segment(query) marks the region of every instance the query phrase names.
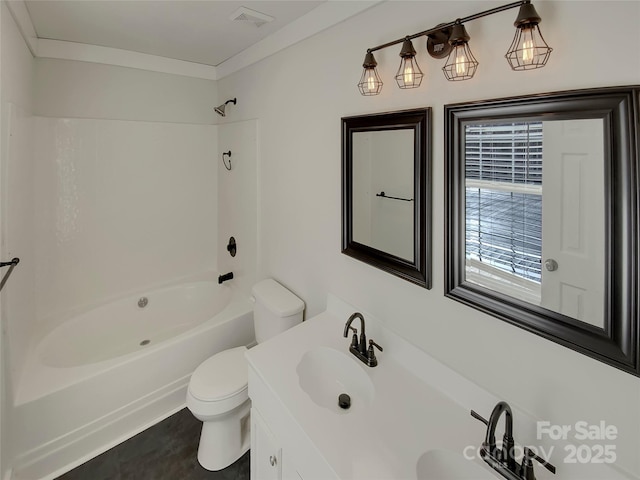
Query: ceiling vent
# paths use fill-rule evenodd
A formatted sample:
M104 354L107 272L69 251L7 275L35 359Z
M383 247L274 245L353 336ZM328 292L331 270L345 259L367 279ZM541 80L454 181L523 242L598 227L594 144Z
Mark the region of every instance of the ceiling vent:
M274 20L274 17L273 17L245 7L239 7L229 18L234 21L239 21L252 24L259 27Z

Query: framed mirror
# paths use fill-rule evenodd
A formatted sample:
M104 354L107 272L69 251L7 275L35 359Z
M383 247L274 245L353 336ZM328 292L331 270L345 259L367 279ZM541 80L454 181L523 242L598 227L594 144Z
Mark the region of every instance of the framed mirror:
M445 176L445 295L482 311L640 377L640 329L638 313L638 145L638 87L615 87L536 95L445 106L446 131Z
M431 211L429 186L431 182L430 137L430 108L418 109L342 118L342 252L352 257L426 288L431 287L430 268L430 227Z

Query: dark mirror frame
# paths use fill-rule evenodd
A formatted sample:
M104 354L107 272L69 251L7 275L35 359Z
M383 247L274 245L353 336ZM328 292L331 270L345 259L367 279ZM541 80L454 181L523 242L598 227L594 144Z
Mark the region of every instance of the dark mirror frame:
M640 327L638 307L639 267L639 242L638 142L640 86L629 86L570 91L449 105L445 108L445 295L458 301L627 372L640 376ZM466 125L484 121L520 119L533 120L558 120L600 117L603 121L605 148L605 299L604 328L595 327L566 316L465 281L465 183L464 134Z
M431 288L431 196L430 188L431 182L431 108L426 108L357 116L342 117L342 253L381 269L428 289ZM414 134L414 257L412 261L395 256L391 254L354 241L353 236L353 164L352 160L353 146L353 133L399 129L412 129Z

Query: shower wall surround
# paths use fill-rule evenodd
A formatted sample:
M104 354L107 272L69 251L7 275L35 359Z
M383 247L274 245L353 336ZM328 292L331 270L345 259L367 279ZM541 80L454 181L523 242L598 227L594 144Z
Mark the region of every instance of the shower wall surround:
M218 180L217 196L218 194L218 270L222 273L233 271L235 284L248 293L257 279L256 274L258 254L257 232L258 228L257 201L258 151L257 143L258 120L248 120L218 125L218 154L217 158ZM237 240L237 253L235 257L231 257L226 248L231 235ZM222 152L231 150L231 171L225 168L221 160Z
M114 66L75 61L35 58L33 89L36 145L36 224L38 240L35 247L38 267L36 274L37 310L41 330L53 329L61 312L188 275L217 267L217 127L212 124L216 118L213 108L218 99L216 84L212 81Z
M0 2L0 29L0 84L0 123L1 127L0 158L0 254L3 259L18 256L21 260L0 295L0 413L0 473L2 479L12 460L12 436L7 426L12 410L13 387L21 372L21 367L25 361L35 321L34 293L33 289L34 273L33 204L34 190L32 178L34 169L32 142L32 121L33 59L5 3ZM16 180L10 181L10 176Z
M125 293L208 269L216 269L217 215L217 165L215 154L217 147L215 126L114 120L72 119L36 117L35 121L36 157L35 185L36 265L37 316L46 330L54 326L47 319L57 319L62 312L107 300Z
M1 475L25 452L17 451L11 430L15 412L13 401L28 354L39 338L63 320L62 312L106 301L121 294L149 288L180 277L217 268L218 145L213 106L218 103L216 82L126 68L70 61L33 58L2 1L2 197L2 255L15 252L23 260L2 293L3 358L2 439ZM44 416L40 430L46 431L59 420ZM13 151L4 149L11 143Z
M7 102L5 116L7 141L2 176L11 180L3 182L4 196L2 203L3 258L19 257L21 261L14 271L2 292L2 308L8 322L6 329L11 339L7 349L12 381L17 381L24 363L35 325L35 306L33 289L35 274L35 240L33 219L35 206L33 177L35 172L35 164L33 154L33 143L34 119L27 110L17 104Z

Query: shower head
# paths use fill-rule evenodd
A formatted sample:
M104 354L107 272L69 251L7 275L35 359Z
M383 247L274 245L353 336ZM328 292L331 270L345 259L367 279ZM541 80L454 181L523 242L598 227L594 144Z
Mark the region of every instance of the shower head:
M233 103L235 106L236 102L236 97L232 99L225 102L225 103L218 106L214 108L215 112L224 117L226 116L225 111L226 104Z

